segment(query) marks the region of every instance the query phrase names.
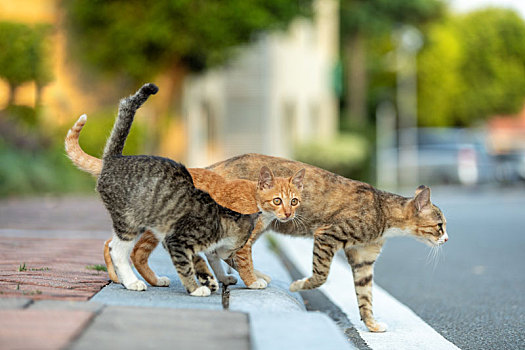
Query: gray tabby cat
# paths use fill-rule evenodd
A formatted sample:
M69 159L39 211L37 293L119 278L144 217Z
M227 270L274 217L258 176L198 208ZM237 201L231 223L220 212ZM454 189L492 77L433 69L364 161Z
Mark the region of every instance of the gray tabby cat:
M123 156L122 151L136 111L158 88L152 84L145 84L136 94L121 101L117 119L103 154L103 168L97 183L97 190L112 219L114 235L110 245L110 254L119 279L128 290L146 290L146 285L136 277L132 270L129 260L130 253L138 237L147 230L153 232L158 239L163 242L171 257L183 285L192 296L208 296L211 291L207 285L200 286L195 282L196 274L203 274L195 266L202 266L202 260L198 252L216 250L221 258L228 258L245 244L253 230L258 214L244 215L221 206L214 201L209 194L195 187L191 176L183 165L166 158L151 156ZM207 280L199 277L200 281Z

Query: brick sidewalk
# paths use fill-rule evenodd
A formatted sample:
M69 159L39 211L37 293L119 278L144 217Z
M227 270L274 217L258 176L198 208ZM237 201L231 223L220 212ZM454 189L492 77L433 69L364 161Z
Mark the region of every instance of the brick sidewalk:
M56 198L11 199L0 201L0 297L22 296L27 298L38 299L87 300L108 283L107 273L87 268L104 264L102 251L104 240L110 236L110 221L100 201L95 197L66 197Z
M95 197L80 198L66 197L58 198L9 199L0 201L0 346L1 350L18 349L86 349L119 348L136 349L174 347L185 349L216 349L219 342L222 347L234 350L246 350L250 348L250 339L247 314L212 310L170 310L141 308L109 307L93 302L81 302L88 300L109 282L106 272L91 270L88 266L103 265L103 242L110 237L111 223L100 201Z

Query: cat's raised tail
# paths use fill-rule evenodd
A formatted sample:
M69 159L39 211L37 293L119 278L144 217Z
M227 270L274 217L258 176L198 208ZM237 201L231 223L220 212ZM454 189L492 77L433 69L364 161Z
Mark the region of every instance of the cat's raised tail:
M84 152L78 143L79 135L87 120L86 114L82 115L68 132L65 141L65 148L67 155L74 164L80 169L91 174L96 177L99 177L102 167L102 161L98 158L92 156Z
M147 100L149 96L158 92L158 87L151 83L147 83L140 88L135 94L121 100L119 107L118 115L110 136L106 144L103 154L103 159L109 157L121 155L135 115L136 110L141 107L143 103Z

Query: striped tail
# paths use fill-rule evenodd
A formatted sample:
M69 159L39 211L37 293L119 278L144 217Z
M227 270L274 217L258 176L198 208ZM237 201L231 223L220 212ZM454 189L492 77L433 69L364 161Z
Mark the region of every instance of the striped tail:
M117 118L110 136L106 144L103 155L103 160L108 157L121 155L135 115L136 110L141 107L143 103L147 100L150 95L157 93L158 87L151 83L149 83L142 86L135 94L120 101L119 109Z

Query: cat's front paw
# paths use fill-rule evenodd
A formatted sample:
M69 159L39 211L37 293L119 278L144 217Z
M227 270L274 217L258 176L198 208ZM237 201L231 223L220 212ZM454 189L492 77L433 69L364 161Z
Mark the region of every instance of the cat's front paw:
M217 281L214 279L210 279L208 283L205 285L211 290L209 291L214 292L218 290L219 289L219 285Z
M247 287L250 289L262 289L266 288L268 284L267 283L264 279L260 278L258 278L258 279Z
M268 285L271 281L271 277L257 270L254 270L255 275L259 278L261 278L265 280Z
M302 278L304 279L294 281L290 286L289 289L290 291L295 292L302 290L305 283L307 279L308 278Z
M217 291L219 287L218 283L213 276L205 274L199 274L198 277L199 282L202 286L206 286L213 292Z
M206 286L200 286L191 293L189 294L192 296L202 297L209 296L211 293L210 289Z
M168 277L162 276L157 278L157 282L156 286L161 287L166 287L170 285L170 279Z
M373 332L386 332L387 328L387 325L384 323L375 321L374 319L365 321L365 324L370 331Z
M146 285L143 281L139 280L137 280L125 285L126 289L130 290L139 291L143 291L147 290L147 286Z

